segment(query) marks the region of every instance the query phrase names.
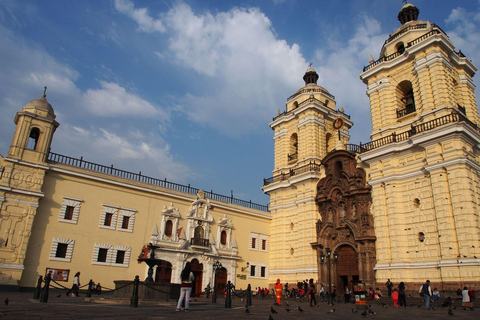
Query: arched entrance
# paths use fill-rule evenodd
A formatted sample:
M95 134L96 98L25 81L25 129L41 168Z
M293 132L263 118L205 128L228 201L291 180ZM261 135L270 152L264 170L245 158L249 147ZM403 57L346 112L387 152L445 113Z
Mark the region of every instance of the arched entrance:
M223 267L216 271L217 283L217 294L224 294L225 289L227 282L228 274L226 268L223 268Z
M157 266L155 276L155 282L171 283L171 275L172 265L168 261L160 260L157 264Z
M336 251L338 255L338 260L336 264L336 276L337 278L335 282L338 286L339 291L344 292L346 285L351 289L353 285L357 284L359 281L359 274L358 261L357 254L354 248L349 245L344 245L339 247Z
M191 262L191 268L193 273L195 277L195 281L193 285L192 292L192 296L193 294L197 295L202 293L202 289L203 269L203 264L200 264L198 260L194 258Z

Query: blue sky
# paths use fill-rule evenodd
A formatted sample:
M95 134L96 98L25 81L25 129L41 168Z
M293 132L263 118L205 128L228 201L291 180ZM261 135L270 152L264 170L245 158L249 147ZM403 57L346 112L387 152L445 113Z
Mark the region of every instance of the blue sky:
M135 172L228 195L233 191L235 197L263 204L268 204L268 198L261 190L263 179L271 176L273 167L273 132L268 125L279 109L284 111L286 99L304 85L302 77L310 62L320 75L319 84L336 97L338 109L343 107L355 123L351 131L351 143L368 142L371 131L370 115L366 87L358 78L371 55L377 60L383 43L400 24L396 17L403 4L400 0L301 1L297 0L225 1L141 1L137 0L73 1L25 1L1 0L0 5L0 154L6 156L14 131L13 116L29 101L40 97L47 85L47 98L54 108L60 125L54 137L51 151ZM419 20L428 20L440 26L469 59L480 66L480 2L471 0L455 1L419 0L413 2L420 10Z

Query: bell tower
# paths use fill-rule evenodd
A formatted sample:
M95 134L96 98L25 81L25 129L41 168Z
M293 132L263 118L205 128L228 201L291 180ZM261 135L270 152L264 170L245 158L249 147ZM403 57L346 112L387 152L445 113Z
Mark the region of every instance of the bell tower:
M0 286L18 286L25 267L25 258L34 220L40 200L44 195L42 189L46 172L48 168L46 163L53 135L59 124L55 119L54 110L48 102L44 93L40 99L33 100L26 104L21 111L17 112L14 120L16 127L12 143L8 152L8 156L4 158L0 157L0 215L1 219L0 224Z
M8 153L8 157L10 158L37 163L41 163L46 161L54 133L59 124L55 119L54 109L46 99L45 92L40 99L35 99L26 104L21 111L17 112L14 120L16 128L11 147Z
M272 214L270 241L270 260L269 280L273 285L278 277L283 283L288 282L292 283L300 279L318 278L317 254L310 244L316 241L316 223L320 217L315 200L318 180L324 175L322 160L333 149L344 149L349 140L348 130L353 124L348 115L336 109L335 97L317 83L319 76L313 68L309 68L303 78L305 85L287 99L285 111L278 114L269 125L274 131L275 152L273 178L265 179L263 189L270 197L270 210Z
M360 77L367 86L372 122L371 142L358 148L358 158L368 174L368 182L372 189L372 212L374 219L376 242L376 283L384 283L389 279L397 283L401 281L415 286L429 279L441 290L453 289L467 279L470 283L480 283L478 272L480 251L479 188L479 148L480 142L479 117L472 78L477 70L473 64L460 50L456 51L451 39L440 27L428 21L418 20L420 10L412 4L405 4L397 16L401 24L384 43L378 60L371 59L370 64L365 67Z

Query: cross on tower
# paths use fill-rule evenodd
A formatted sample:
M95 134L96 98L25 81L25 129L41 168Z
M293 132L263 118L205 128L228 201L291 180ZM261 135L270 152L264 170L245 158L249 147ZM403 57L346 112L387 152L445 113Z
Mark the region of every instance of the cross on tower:
M45 86L44 89L44 95L46 95L47 86Z

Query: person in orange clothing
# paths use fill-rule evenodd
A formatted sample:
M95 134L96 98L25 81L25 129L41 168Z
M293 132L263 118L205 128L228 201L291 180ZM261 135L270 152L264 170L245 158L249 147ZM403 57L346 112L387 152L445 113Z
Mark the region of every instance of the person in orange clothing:
M275 303L273 304L281 306L279 305L281 305L282 290L283 292L282 285L280 283L280 279L277 279L277 281L274 287L275 292L276 294L276 298L277 298Z
M394 305L397 309L399 307L398 302L399 293L398 293L396 288L395 288L391 295L391 296L393 300Z

